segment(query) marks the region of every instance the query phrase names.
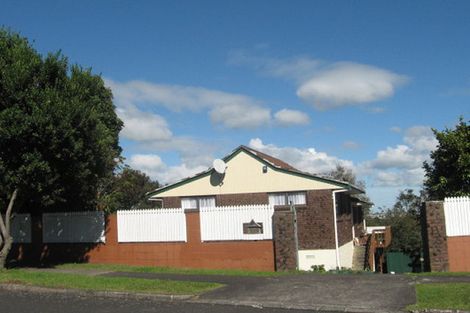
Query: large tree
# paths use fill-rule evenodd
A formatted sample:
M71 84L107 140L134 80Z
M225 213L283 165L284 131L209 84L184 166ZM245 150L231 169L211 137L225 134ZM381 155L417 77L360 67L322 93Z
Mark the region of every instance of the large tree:
M102 179L111 175L121 152L118 140L118 134L122 127L122 123L116 115L111 92L105 85L100 76L92 74L91 70L69 65L68 60L59 53L49 54L43 57L31 46L27 39L9 31L0 29L0 268L4 267L6 258L11 247L10 221L13 211L19 210L32 212L42 210L96 210L97 189Z
M153 180L143 172L133 169L126 165L121 169L120 169L103 184L100 192L99 201L99 205L101 209L109 213L119 210L140 209L154 208L158 203L152 203L148 201L147 193L156 189L159 187L159 183Z
M431 200L443 200L445 197L470 195L470 126L465 122L462 116L459 122L454 129L446 129L442 131L432 129L438 141L438 147L431 153L431 162L424 162L425 176L424 184L426 193Z

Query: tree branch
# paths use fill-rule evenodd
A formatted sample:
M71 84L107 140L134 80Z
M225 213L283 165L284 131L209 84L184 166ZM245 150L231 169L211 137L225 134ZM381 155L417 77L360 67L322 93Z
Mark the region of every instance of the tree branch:
M16 199L18 191L18 187L17 189L15 189L10 199L5 215L5 222L2 217L0 213L0 231L2 235L2 237L6 240L10 235L10 227L11 223L10 219L12 210L13 209L13 205Z
M13 193L10 199L10 201L6 212L5 221L5 225L6 231L9 235L10 234L11 218L11 214L13 209L13 205L16 199L18 191L18 188L16 188Z

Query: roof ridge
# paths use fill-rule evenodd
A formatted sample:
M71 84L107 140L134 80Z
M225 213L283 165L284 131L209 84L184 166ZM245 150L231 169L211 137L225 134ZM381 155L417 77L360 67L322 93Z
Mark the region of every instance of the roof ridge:
M288 163L280 159L260 151L244 145L241 145L239 148L246 150L257 155L261 158L270 163L276 167L290 170L294 170L299 171L299 170Z

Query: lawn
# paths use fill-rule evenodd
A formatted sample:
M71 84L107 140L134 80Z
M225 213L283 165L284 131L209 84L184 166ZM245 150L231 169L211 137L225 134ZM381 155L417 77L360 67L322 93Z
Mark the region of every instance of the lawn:
M433 283L431 284L420 284L416 285L417 303L408 307L409 310L422 309L442 309L463 310L470 311L470 283Z
M176 274L199 275L219 275L242 276L259 276L263 277L284 275L291 272L278 272L258 271L240 270L228 269L224 270L206 269L171 268L165 267L136 266L113 264L100 264L78 263L68 263L66 264L55 266L60 269L99 270L122 272L156 273L171 273Z
M470 276L470 272L424 272L420 273L406 273L407 275L414 276Z
M40 272L30 271L18 269L0 271L0 283L11 283L63 289L67 288L84 290L103 291L113 291L143 293L159 294L188 295L196 295L222 286L221 284L206 282L187 282L163 280L154 280L130 278L117 278L60 273Z

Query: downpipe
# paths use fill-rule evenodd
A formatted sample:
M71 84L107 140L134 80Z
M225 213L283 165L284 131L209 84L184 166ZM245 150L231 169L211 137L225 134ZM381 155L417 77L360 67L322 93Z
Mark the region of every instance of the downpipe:
M342 189L340 190L336 190L332 192L333 206L334 225L335 239L335 245L336 263L336 267L338 270L341 269L340 257L339 248L338 232L337 221L337 212L336 195L337 193L346 192L349 190Z

